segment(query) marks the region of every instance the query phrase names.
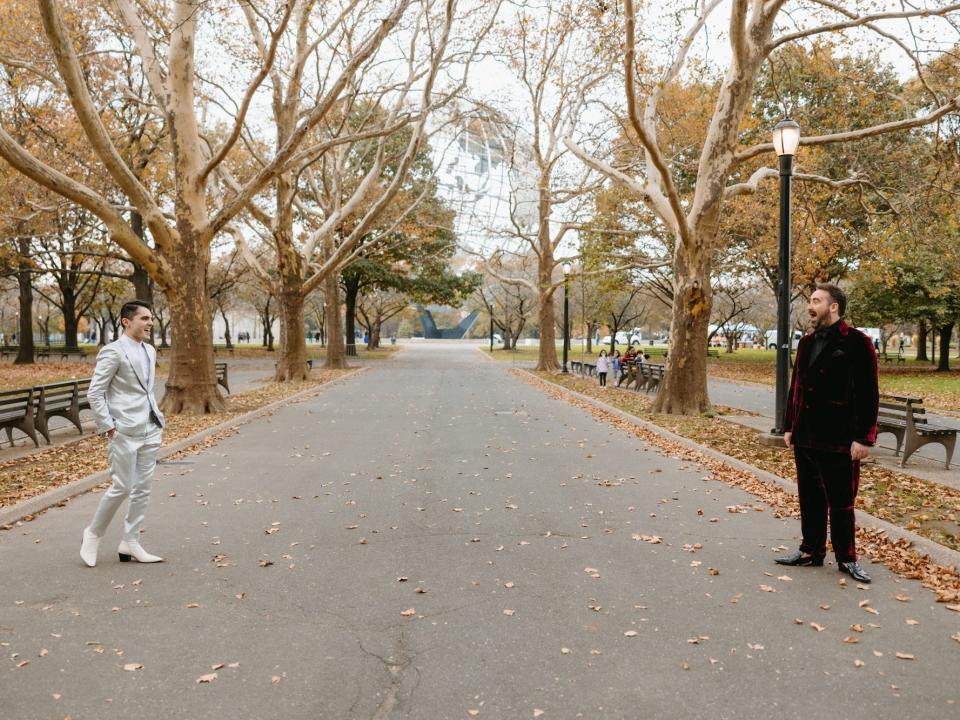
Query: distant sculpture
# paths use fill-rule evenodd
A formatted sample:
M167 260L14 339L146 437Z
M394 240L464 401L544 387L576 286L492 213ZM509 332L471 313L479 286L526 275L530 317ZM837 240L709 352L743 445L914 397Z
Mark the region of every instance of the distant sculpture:
M452 328L439 329L436 325L431 312L421 305L417 305L417 309L424 329L424 337L427 339L462 339L470 329L479 315L479 310L473 311L459 323L456 327Z

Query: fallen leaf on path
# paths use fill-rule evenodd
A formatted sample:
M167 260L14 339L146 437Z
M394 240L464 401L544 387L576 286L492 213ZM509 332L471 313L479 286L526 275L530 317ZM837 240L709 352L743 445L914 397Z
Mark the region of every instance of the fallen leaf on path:
M273 561L269 560L265 560L261 559L259 562L259 566L263 567L267 567L273 565L274 563Z
M900 652L896 652L895 656L899 659L908 660L915 660L915 656L912 654Z
M909 602L913 599L910 596L902 594L898 594L894 596L897 601L904 602Z
M826 628L826 627L815 622L810 622L810 626L818 632L823 632Z
M412 607L400 612L401 616L408 617L413 616L417 613L416 612L415 608L412 608Z
M515 610L511 609L503 609L502 613L507 616L512 616L515 614Z
M139 663L128 663L123 666L123 671L133 672L138 670L143 669L143 665Z
M851 636L846 636L843 641L848 644L854 644L859 643L859 639Z
M627 637L634 637L638 635L638 632L634 630L630 630L623 633Z
M864 667L865 663L861 660L859 659L855 659L854 662L854 666L858 668L860 668Z
M278 684L282 681L282 677L280 676L272 676L271 679L271 683L274 684Z
M219 673L214 672L202 675L195 680L196 684L207 683L211 683L217 679Z

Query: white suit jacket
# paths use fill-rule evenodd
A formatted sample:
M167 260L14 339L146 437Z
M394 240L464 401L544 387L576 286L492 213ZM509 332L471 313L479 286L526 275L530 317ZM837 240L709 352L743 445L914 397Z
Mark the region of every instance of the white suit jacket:
M98 354L94 373L87 394L91 410L94 415L98 433L102 433L114 428L120 433L127 435L142 435L158 425L163 426L164 420L153 393L153 380L156 372L151 372L149 378L144 378L142 358L130 357L124 344L118 339L102 348ZM149 344L145 344L151 368L156 367L156 349Z

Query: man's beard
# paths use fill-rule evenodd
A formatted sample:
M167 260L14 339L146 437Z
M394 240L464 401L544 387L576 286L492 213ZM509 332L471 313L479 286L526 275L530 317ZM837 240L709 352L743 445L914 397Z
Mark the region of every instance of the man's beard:
M810 317L811 326L814 331L829 327L830 314L821 315L820 314Z

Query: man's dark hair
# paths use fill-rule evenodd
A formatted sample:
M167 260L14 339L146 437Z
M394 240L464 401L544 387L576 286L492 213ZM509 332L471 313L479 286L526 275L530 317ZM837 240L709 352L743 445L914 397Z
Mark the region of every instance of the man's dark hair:
M847 304L847 296L837 285L829 283L817 284L816 289L827 292L830 295L832 303L838 303L838 312L840 317L844 316Z
M125 319L132 320L140 308L144 308L152 312L152 307L147 301L136 299L124 303L120 311L120 316L121 320Z

